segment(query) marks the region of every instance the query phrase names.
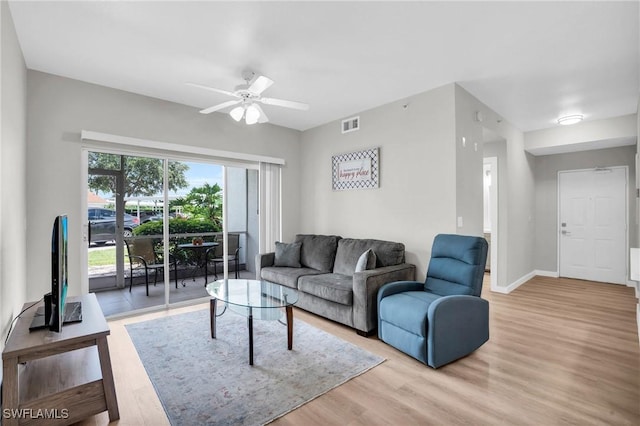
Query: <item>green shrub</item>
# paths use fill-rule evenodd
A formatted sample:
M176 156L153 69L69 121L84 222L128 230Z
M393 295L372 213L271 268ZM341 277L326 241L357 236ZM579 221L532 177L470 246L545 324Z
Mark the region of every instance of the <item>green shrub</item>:
M212 232L221 232L221 227L212 221L200 219L190 219L177 218L169 220L169 234L198 234ZM134 235L162 235L163 231L163 221L150 221L139 226L134 229Z

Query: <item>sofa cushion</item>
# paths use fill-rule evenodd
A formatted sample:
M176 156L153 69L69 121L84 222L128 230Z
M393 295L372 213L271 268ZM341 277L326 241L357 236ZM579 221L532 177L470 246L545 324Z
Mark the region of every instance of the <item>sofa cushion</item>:
M382 267L396 265L404 263L404 255L405 249L404 244L392 242L370 239L356 239L344 238L339 240L336 255L333 271L335 273L346 275L353 275L359 258L367 249L372 249L376 256L376 267Z
M370 249L369 249L363 253L358 260L355 268L355 272L360 272L368 270L375 269L377 259L375 253Z
M267 281L287 286L295 289L298 288L298 278L302 276L320 274L323 272L308 268L300 268L278 267L272 266L274 267L265 267L261 269L261 278Z
M322 275L304 276L299 279L298 286L299 291L313 295L323 299L350 306L353 304L353 280L351 276L336 274L320 274Z
M300 261L303 267L310 268L325 272L331 272L334 264L339 236L311 235L300 234L296 236L295 242L302 242Z
M298 242L294 243L286 244L287 243L275 242L275 251L274 266L288 267L297 268L301 268L300 259L300 252L302 244Z

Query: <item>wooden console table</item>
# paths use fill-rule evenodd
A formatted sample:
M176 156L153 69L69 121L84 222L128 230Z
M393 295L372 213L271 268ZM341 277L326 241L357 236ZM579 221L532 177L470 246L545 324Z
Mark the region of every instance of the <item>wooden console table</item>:
M110 422L119 419L119 414L107 341L110 331L94 293L77 297L70 297L68 301L81 301L83 316L82 322L65 325L60 333L43 330L29 332L29 327L36 310L35 306L27 311L19 318L2 354L3 364L3 391L2 424L7 426L22 425L68 425L108 410Z

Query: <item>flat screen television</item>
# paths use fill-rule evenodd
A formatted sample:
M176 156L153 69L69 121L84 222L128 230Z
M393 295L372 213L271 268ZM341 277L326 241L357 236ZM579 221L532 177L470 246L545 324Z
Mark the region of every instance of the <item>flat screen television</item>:
M60 215L55 218L52 231L51 240L51 292L44 295L44 307L37 310L30 328L30 330L45 328L49 328L50 331L61 332L64 323L77 322L82 320L81 306L80 302L66 303L68 288L68 220L66 215Z

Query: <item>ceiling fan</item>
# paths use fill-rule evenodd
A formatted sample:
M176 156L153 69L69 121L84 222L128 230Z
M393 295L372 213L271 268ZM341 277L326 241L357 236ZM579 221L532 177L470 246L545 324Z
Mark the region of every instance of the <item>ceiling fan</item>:
M245 71L242 76L246 83L236 86L233 91L229 91L206 86L194 83L186 83L187 85L227 95L237 99L232 100L198 111L203 114L207 114L233 106L238 105L229 112L234 120L239 121L244 117L247 124L264 123L269 119L260 106L259 103L301 110L309 110L309 104L281 99L262 97L262 93L274 83L271 79L262 75L255 77L255 73L251 71Z

